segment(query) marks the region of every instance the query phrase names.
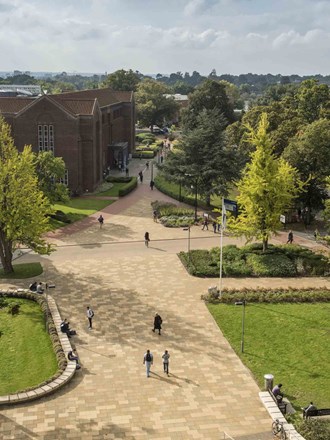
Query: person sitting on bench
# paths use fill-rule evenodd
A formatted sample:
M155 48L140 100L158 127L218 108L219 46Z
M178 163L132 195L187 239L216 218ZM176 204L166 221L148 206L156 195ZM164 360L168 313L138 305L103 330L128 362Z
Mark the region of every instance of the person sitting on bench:
M33 292L36 292L37 288L37 282L35 281L29 285L29 290Z
M317 407L312 403L314 402L310 402L310 404L304 408L303 409L303 418L307 418L308 416L308 412L316 411L317 409Z
M80 369L81 367L79 363L79 359L77 355L73 352L76 350L72 350L68 352L68 360L72 361L76 361L76 369Z
M36 292L41 294L45 291L44 290L42 286L42 282L39 282L36 288Z
M76 333L72 330L71 331L69 325L70 323L66 320L68 319L64 319L60 326L61 332L66 333L69 338L71 338L71 335Z
M283 393L281 391L282 384L281 383L277 385L272 389L273 396L274 395L279 403L282 402L283 398Z

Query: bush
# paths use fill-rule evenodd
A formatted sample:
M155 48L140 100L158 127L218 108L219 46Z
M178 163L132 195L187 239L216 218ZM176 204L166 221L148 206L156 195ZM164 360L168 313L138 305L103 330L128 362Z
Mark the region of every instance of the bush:
M148 139L152 142L154 142L156 138L157 137L153 134L149 132L145 133L139 133L136 135L136 139L138 142L142 142L143 140Z
M329 440L330 436L330 420L309 419L307 420L303 420L298 422L296 426L297 431L307 440Z
M20 310L20 304L18 303L11 302L7 305L8 309L8 313L12 315L13 316L18 315Z
M170 216L162 216L160 219L161 224L162 224L166 227L186 227L190 226L194 224L194 217L181 216L177 216L174 215Z
M169 202L162 202L156 201L151 203L153 210L156 210L159 216L160 217L165 216L169 216L173 215L178 216L194 216L194 211L193 209L181 207Z
M119 197L122 197L128 194L132 191L137 187L137 177L131 177L129 182L126 185L119 189L118 193Z
M252 269L252 271L255 276L278 277L292 277L296 276L296 269L294 264L288 257L284 255L268 254L261 255L255 254L249 254L246 259L247 263Z
M71 219L63 212L60 210L55 211L55 213L51 214L50 213L50 218L54 219L67 224L71 223Z

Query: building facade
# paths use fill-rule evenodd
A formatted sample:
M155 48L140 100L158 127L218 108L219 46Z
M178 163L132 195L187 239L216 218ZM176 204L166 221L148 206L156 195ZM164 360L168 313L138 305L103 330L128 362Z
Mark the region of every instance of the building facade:
M87 191L91 192L102 182L104 173L116 167L125 168L130 154L134 150L135 142L135 108L133 92L116 92L109 89L96 89L52 95L43 95L37 98L15 97L0 97L0 113L11 126L13 137L17 148L22 151L25 145L31 145L34 152L45 151L52 151L56 157L62 157L66 165L66 174L64 182L73 194L80 194Z

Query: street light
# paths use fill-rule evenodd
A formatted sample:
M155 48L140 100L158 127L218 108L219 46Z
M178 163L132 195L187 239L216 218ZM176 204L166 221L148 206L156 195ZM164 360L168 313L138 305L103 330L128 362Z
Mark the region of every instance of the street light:
M182 229L185 231L188 231L188 261L190 264L190 225L187 227Z
M194 187L192 184L191 188L195 188L195 205L194 220L196 224L198 220L197 211L197 205L198 187L198 176L192 174L186 173L185 172L185 176L187 176L195 179Z
M241 344L241 352L244 353L244 341L245 323L245 314L246 300L244 299L245 300L235 302L235 305L241 305L243 306L242 313L242 327Z

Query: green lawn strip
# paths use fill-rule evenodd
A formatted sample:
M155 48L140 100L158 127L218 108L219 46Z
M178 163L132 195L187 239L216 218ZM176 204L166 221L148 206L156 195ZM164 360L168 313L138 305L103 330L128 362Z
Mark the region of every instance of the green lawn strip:
M19 279L32 278L38 276L43 273L43 269L40 263L26 263L24 264L17 264L13 265L14 269L14 273L8 274L4 274L4 273L3 269L0 269L0 279Z
M298 410L312 400L320 408L330 408L330 397L329 393L330 385L329 324L330 304L325 303L307 304L250 304L246 305L245 316L245 349L243 355L240 350L242 325L242 306L223 304L207 304L208 308L225 336L242 361L252 372L259 386L263 389L264 381L263 376L267 373L273 374L275 378L275 383L283 382L283 391L294 407Z
M45 326L44 317L39 305L33 301L23 299L11 298L6 301L21 304L20 313L15 316L10 315L7 308L0 309L0 329L2 333L0 341L0 395L3 395L16 392L27 388L36 386L54 375L58 369L57 363L54 351L49 337L45 330Z
M55 204L53 209L61 211L66 214L71 221L73 223L86 217L96 212L101 210L115 201L111 200L105 200L95 199L91 197L83 197L81 198L75 198L64 204ZM53 230L67 225L67 223L51 218L49 222L50 230ZM104 195L108 195L104 193L99 194L94 196Z
M123 188L127 185L127 183L121 182L114 182L112 187L109 189L105 191L95 194L95 196L100 196L100 197L104 196L119 197L119 190Z

